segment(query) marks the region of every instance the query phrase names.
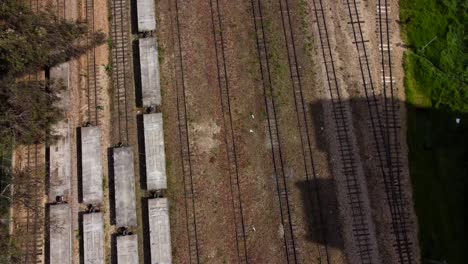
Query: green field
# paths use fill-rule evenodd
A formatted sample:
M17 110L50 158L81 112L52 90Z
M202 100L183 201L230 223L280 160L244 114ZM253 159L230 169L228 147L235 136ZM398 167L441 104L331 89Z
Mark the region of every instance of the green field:
M467 12L468 2L461 0L404 0L400 2L404 36L408 49L404 57L405 69L405 83L408 107L408 137L410 168L414 190L415 205L419 224L419 234L423 263L441 263L445 261L450 264L467 263L466 253L467 241L465 237L465 198L464 193L468 177L468 87L467 83L468 67L466 24L468 20ZM456 123L456 118L460 118L460 124Z

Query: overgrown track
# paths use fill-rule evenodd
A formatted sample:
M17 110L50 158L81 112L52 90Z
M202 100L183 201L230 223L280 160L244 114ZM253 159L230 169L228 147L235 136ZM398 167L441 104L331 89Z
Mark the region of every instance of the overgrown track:
M230 102L229 84L228 71L226 65L225 44L225 40L223 36L223 20L221 8L218 0L210 0L210 4L216 55L218 75L218 81L220 90L222 110L223 112L224 138L227 150L227 155L229 166L229 171L232 199L232 203L234 214L234 219L236 228L235 232L236 234L237 248L239 263L247 263L248 259L246 243L246 228L245 228L239 178L238 164L236 148L236 143L234 135Z
M175 8L172 21L176 23L172 26L173 33L173 37L175 61L175 77L177 92L178 123L180 146L181 146L180 153L182 161L183 177L185 201L186 209L189 252L190 263L200 263L199 246L197 228L197 217L195 203L195 192L193 183L190 144L189 140L186 99L185 84L185 76L183 60L183 53L181 43L181 39L179 13L178 0L174 0Z
M292 221L290 210L290 200L288 190L288 181L284 172L282 152L279 132L275 104L274 97L269 95L273 94L270 66L266 36L266 32L264 26L262 5L261 0L251 0L254 24L256 33L257 48L260 64L264 96L265 103L268 119L271 147L276 179L280 211L284 234L284 239L287 261L289 263L298 263L299 259L299 253L296 244L294 232L295 227Z
M362 195L363 191L360 186L357 169L356 151L351 141L349 127L351 123L340 94L339 82L336 75L335 62L333 56L324 8L322 0L314 0L313 2L319 40L325 68L326 72L328 89L329 90L332 104L332 113L335 121L336 131L336 136L338 143L338 149L342 165L342 172L345 178L346 184L346 192L351 212L350 219L352 226L352 234L358 255L361 263L373 263L373 246L371 240L371 236L364 206Z
M303 95L303 86L300 66L299 66L291 15L289 0L279 0L281 15L284 36L286 44L290 74L292 85L301 140L302 152L304 160L308 192L316 194L311 200L312 208L318 208L318 213L314 214L315 220L319 234L318 257L321 263L330 263L328 254L327 235L327 230L324 222L320 194L320 187L317 180L312 151L311 136L310 132L312 120L310 120L312 116Z
M130 60L131 55L129 51L129 19L128 4L126 0L111 0L111 6L112 18L111 25L112 47L112 66L113 98L114 111L113 111L116 116L118 132L119 143L124 144L128 144L129 138L129 123L128 102L127 98L132 79L131 77Z
M98 86L97 79L98 77L96 59L96 50L94 47L86 53L87 87L87 96L88 114L88 118L87 123L94 126L99 126L98 100L98 91L97 93ZM85 6L86 12L86 22L89 27L87 37L88 46L92 44L93 40L93 35L95 31L94 14L94 0L86 0Z
M68 0L54 0L53 4L55 9L56 9L56 13L58 17L62 19L66 19L66 1Z
M387 155L388 168L387 172L392 177L385 177L384 180L389 208L392 215L392 222L393 234L395 237L395 241L394 245L399 263L411 264L415 262L408 235L408 221L404 206L406 205L402 190L401 180L402 174L402 166L400 158L400 145L399 130L401 130L399 116L399 105L398 101L395 97L397 87L395 85L392 68L391 43L391 33L389 13L389 4L387 0L379 0L377 8L377 20L379 44L382 72L382 81L384 93L384 114L383 119L385 120L386 132L385 138L386 142L388 157Z
M41 0L29 0L29 4L30 8L33 12L38 12L40 10L41 4Z
M43 256L44 214L44 206L41 199L44 186L38 184L43 182L39 180L31 180L36 186L30 186L32 190L37 190L36 199L30 200L28 205L19 205L16 211L24 218L18 219L19 224L16 228L20 234L16 233L16 237L21 237L19 246L21 251L20 263L42 263ZM25 171L35 178L44 177L44 164L45 158L44 153L41 152L41 147L37 145L26 146L26 152ZM16 187L21 189L21 186Z

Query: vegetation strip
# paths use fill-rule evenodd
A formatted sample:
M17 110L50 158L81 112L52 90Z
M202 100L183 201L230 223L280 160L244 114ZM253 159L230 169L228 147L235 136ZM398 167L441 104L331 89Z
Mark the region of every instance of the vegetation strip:
M252 8L252 12L256 34L257 49L260 63L260 69L262 78L264 101L267 114L270 140L271 144L273 163L274 164L275 174L280 211L284 234L284 239L287 261L289 263L297 263L299 256L295 241L294 226L291 216L290 201L288 190L288 181L285 174L283 163L283 157L276 112L274 96L274 91L272 83L268 45L266 38L266 33L264 23L262 0L251 0Z
M439 1L435 0L405 0L400 2L400 16L406 48L404 59L408 117L408 137L410 170L414 192L415 208L419 223L419 236L423 262L435 262L462 263L466 262L466 239L463 232L466 221L464 199L465 188L467 181L466 165L468 144L466 137L468 133L468 109L467 60L466 23L468 16L466 1L460 0Z

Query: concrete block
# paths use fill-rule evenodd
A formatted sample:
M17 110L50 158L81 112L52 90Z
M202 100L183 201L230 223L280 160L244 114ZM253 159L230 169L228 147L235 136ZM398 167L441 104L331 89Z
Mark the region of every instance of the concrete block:
M138 27L138 31L141 32L150 31L154 31L156 28L155 8L155 4L154 0L137 0L137 11Z
M128 235L126 236L121 236L117 237L117 263L120 264L139 264L138 247L138 240L137 235Z
M167 189L166 166L163 127L162 113L156 113L154 114L146 114L143 116L144 122L144 131L145 153L146 174L147 188L149 190L154 190Z
M71 210L69 204L57 204L49 206L49 250L50 264L67 264L72 263L72 241L71 218Z
M101 147L100 137L101 133L99 127L82 127L81 130L82 168L82 180L83 202L87 204L98 204L102 202L103 197L102 174Z
M148 200L149 220L150 233L151 255L151 264L167 264L172 263L171 244L171 239L169 217L169 209L168 202L167 198L157 198Z
M83 214L83 238L84 264L104 264L104 222L102 213L92 213L88 214Z
M115 203L116 225L119 227L133 227L137 226L135 189L134 168L134 156L132 147L113 148L113 161L115 192Z
M55 127L55 132L60 137L54 144L49 147L49 190L48 194L49 198L49 202L55 202L57 196L64 196L65 200L67 200L71 194L71 156L70 133L70 128L68 123L64 122L59 122Z
M140 61L142 98L143 106L147 107L154 105L161 105L160 76L157 44L155 38L149 37L151 38L141 38L139 41Z

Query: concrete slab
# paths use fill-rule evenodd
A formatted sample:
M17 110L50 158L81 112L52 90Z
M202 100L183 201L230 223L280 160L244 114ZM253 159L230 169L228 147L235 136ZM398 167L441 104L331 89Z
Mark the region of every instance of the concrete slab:
M49 202L55 202L57 196L64 196L65 201L69 199L71 194L71 156L70 133L70 128L68 123L64 122L59 122L55 127L55 134L60 137L54 144L49 147L49 188L48 192Z
M82 180L83 202L87 204L97 204L101 203L103 198L102 175L101 146L100 138L101 133L99 127L81 127L81 144L82 154L81 158L82 162Z
M137 11L138 27L138 31L141 32L150 31L154 31L156 28L155 8L155 4L154 0L137 0Z
M158 54L156 39L151 37L149 38L140 38L139 43L140 61L142 98L143 106L147 107L154 105L161 105L160 76Z
M138 240L137 235L128 235L126 236L121 236L117 237L117 263L120 264L139 264L138 249Z
M115 201L115 207L116 223L117 227L133 227L137 226L135 189L134 168L134 160L133 147L113 148L113 163L115 191L114 197Z
M83 214L83 240L84 264L104 264L104 222L102 213L92 213L88 214Z
M69 204L57 204L55 205L50 205L49 210L49 250L50 264L65 264L72 263L72 242L71 219L71 210Z
M146 172L147 190L154 190L167 189L166 166L164 142L163 127L163 119L161 113L155 113L153 114L147 114L143 115L144 127L145 155Z
M171 239L169 217L169 207L167 198L157 198L148 200L149 219L151 252L151 264L167 264L172 263L171 244Z

